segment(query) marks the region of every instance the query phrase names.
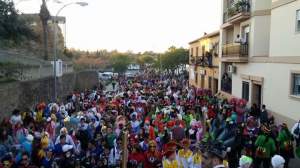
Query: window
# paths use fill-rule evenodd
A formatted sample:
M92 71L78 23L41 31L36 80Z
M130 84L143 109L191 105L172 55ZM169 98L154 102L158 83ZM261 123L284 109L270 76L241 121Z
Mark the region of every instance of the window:
M299 96L300 96L300 73L292 73L292 91L291 89L292 95Z
M195 82L197 86L198 84L198 73L195 73Z
M249 82L247 82L243 81L242 86L242 98L248 101L249 101Z
M191 48L190 55L193 56L193 48Z
M202 48L202 56L205 56L205 45L203 45Z
M199 47L196 47L196 57L198 57L198 53Z
M296 11L296 32L300 32L300 9Z

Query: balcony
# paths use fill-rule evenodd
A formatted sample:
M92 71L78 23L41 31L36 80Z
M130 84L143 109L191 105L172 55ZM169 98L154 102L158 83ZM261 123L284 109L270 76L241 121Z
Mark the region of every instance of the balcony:
M223 20L224 25L228 25L243 21L248 19L251 17L250 8L250 4L249 0L238 0L237 2L230 4L228 8L226 9L224 9Z
M233 43L231 44L227 44L222 47L222 61L225 62L230 62L243 63L247 63L248 61L248 44Z

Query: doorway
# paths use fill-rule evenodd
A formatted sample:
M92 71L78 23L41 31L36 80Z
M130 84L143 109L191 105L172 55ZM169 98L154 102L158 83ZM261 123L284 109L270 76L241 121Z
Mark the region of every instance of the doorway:
M201 88L204 89L205 85L204 87L205 83L205 76L203 75L201 75Z
M252 88L252 104L255 104L253 103L257 104L258 107L261 107L262 103L262 85L260 84L253 83Z
M218 79L215 79L214 77L213 82L213 94L216 94L218 91Z

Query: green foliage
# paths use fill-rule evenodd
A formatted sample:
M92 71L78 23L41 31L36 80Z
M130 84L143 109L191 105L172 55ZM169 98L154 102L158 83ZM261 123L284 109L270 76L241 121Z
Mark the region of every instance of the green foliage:
M159 60L161 65L162 69L170 71L173 71L183 65L188 64L188 58L189 52L187 49L181 48L177 48L173 46L172 46L159 58L162 60Z
M147 55L141 55L137 57L136 62L138 64L143 67L144 66L147 64L151 64L155 63L155 58L153 56Z
M110 60L112 67L114 70L114 72L120 73L124 73L126 71L129 64L132 63L132 58L129 56L125 54L120 54L121 53L111 56L111 60Z
M15 8L13 1L9 0L1 0L0 3L0 39L3 40L11 41L17 44L27 39L33 39L35 36L33 32L30 28L26 21L19 16Z

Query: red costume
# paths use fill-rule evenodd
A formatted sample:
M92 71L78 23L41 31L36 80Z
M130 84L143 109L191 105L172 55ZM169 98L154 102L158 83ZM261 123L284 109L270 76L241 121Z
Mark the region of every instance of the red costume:
M144 154L145 158L145 163L144 168L154 168L161 167L162 161L162 156L160 152L156 149L156 145L155 141L150 141L149 143L149 147L148 152L147 150Z

